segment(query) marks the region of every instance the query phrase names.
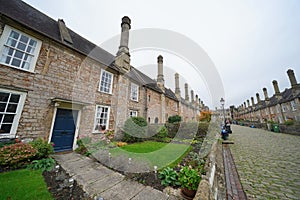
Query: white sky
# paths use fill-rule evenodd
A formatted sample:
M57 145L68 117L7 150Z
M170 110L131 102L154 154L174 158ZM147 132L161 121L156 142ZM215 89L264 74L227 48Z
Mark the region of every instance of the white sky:
M266 87L270 96L274 94L272 80L277 80L281 91L290 86L286 71L290 68L294 70L298 83L300 79L300 26L300 1L294 0L267 0L263 1L257 0L229 0L225 1L219 0L192 0L188 1L166 0L153 0L149 1L133 0L128 1L106 0L24 0L29 4L56 20L60 18L64 19L67 26L82 36L99 45L121 32L120 26L121 18L126 15L130 17L132 22L132 29L151 28L168 29L184 35L202 47L214 63L221 77L225 91L225 106L234 105L238 106L258 92L263 100L262 88ZM176 65L184 66L183 62L164 52L145 52L144 56L139 52L132 55L131 60L132 65L147 72L151 78L156 78L156 58L161 53L164 57L164 65L169 67ZM214 109L217 101L211 99L203 81L195 83L195 78L192 74L180 78L181 85L185 78L197 95L209 106ZM174 89L174 76L172 72L170 77L165 77L166 85ZM147 70L152 64L155 71ZM184 89L182 85L181 93L184 97ZM115 54L116 50L110 53Z

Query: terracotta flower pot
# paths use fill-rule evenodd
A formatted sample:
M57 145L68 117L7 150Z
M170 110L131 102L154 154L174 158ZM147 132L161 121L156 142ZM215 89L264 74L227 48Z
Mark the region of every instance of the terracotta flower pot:
M196 193L196 190L190 190L186 188L181 188L181 195L186 199L191 200L195 197Z

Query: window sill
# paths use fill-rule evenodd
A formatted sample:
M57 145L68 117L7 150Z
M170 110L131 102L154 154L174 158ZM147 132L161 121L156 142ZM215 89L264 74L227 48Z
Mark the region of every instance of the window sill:
M35 70L28 70L17 67L10 65L9 65L5 63L0 63L0 65L10 68L24 72L31 73L31 74L35 74L37 73L33 71Z
M97 92L104 94L110 95L114 94L112 92L110 93L105 92L98 90Z

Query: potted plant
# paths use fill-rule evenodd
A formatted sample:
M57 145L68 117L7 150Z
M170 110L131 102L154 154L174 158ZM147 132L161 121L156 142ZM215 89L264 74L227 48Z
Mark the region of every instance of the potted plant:
M178 179L181 185L181 193L184 198L189 199L193 199L195 195L199 184L201 179L201 177L198 171L189 166L185 166L180 170Z

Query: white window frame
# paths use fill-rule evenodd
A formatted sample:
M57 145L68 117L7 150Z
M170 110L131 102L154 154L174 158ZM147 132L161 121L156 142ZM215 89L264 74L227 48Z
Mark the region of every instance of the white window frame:
M7 66L17 69L25 71L34 72L34 71L39 53L41 48L42 42L34 37L33 37L18 30L10 26L6 25L5 26L3 32L0 39L0 63ZM11 31L14 31L20 34L29 38L29 40L31 39L37 41L35 49L32 53L28 53L23 51L22 60L24 60L24 56L25 54L30 56L31 57L32 57L31 61L29 63L29 69L21 68L21 66L18 67L11 64L8 64L2 61L1 62L2 56L2 55L4 52L4 48L7 47L11 49L15 49L13 51L12 58L10 59L17 58L15 57L15 53L18 49L19 52L21 52L19 49L15 48L12 47L6 44L10 35ZM19 39L20 39L19 37L18 41L19 43Z
M131 117L137 117L138 115L138 111L134 110L130 110L129 115ZM133 114L134 113L136 114Z
M95 126L96 127L98 123L97 124L97 119L100 117L97 117L97 111L99 107L102 108L108 108L107 113L107 115L106 124L102 124L100 125L105 125L106 131L109 127L109 123L110 113L110 106L98 105L96 105L95 112L94 122L93 127L93 133L97 133L101 132L99 130L95 130Z
M23 92L16 91L5 89L0 88L0 92L2 92L7 93L20 95L20 98L18 104L13 121L11 129L9 134L0 134L0 138L15 138L19 122L24 105L26 97L27 94ZM5 114L7 112L0 112L1 114ZM3 120L3 118L1 122L0 120L0 125L2 124Z
M112 94L113 78L114 78L113 74L103 69L101 69L100 79L99 84L99 89L97 89L101 92L109 94ZM108 92L104 90L108 88L104 86L103 87L102 89L101 85L104 84L105 84L105 82L102 81L102 76L103 78L104 73L111 75L111 78L110 83L106 83L107 84L110 84L109 90Z
M296 111L297 109L295 100L292 100L291 103L291 109L292 111Z
M137 84L131 83L131 91L130 89L131 93L130 96L132 101L134 101L138 102L139 98L139 86ZM137 94L136 95L136 96L133 95Z

